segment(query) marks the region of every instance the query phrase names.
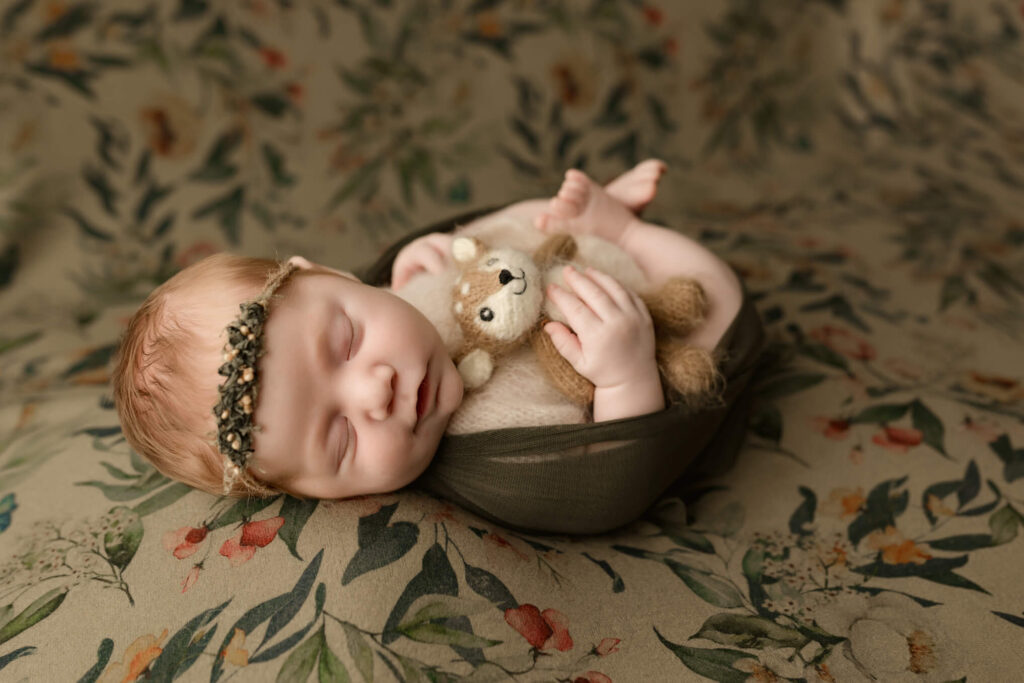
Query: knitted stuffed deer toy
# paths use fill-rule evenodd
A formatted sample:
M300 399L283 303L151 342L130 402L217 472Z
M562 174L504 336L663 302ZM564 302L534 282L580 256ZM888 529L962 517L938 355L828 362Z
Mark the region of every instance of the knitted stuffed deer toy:
M460 273L453 287L453 314L463 334L463 342L453 357L468 391L477 388L489 380L500 357L529 341L553 385L574 403L586 405L593 401L594 385L579 374L557 350L542 327L551 319L567 323L561 313L544 295L548 282L560 282L562 266L574 263L578 246L573 236L563 233L550 236L532 255L510 247L490 248L475 237L457 237L452 244L453 256ZM695 280L677 277L667 280L656 292L638 292L651 314L655 326L657 362L663 377L690 404L703 403L719 384L720 377L711 354L703 349L685 344L681 339L704 320L708 303L703 290Z

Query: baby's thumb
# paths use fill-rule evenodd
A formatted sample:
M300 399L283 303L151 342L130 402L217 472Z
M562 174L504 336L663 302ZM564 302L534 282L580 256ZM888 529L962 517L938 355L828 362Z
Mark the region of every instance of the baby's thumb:
M572 332L563 323L551 321L544 325L544 332L548 334L556 349L575 369L582 356L581 346L578 337Z

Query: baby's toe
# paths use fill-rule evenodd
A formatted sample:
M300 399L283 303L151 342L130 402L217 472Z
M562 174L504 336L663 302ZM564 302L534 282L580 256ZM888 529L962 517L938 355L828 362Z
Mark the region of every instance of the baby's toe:
M561 191L558 196L551 199L549 206L549 213L558 218L570 218L579 214L582 208L582 204L576 197L570 196L563 197Z

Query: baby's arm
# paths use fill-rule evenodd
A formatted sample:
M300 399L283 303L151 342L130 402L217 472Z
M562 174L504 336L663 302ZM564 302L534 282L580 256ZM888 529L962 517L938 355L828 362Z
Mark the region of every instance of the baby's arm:
M564 271L565 282L572 288L571 292L552 283L547 293L565 316L572 329L559 322L549 322L543 330L549 334L556 349L576 370L595 385L593 411L593 421L598 422L636 416L658 411L664 408L664 398L655 356L655 338L651 316L642 300L605 273L589 268L583 274L568 265Z
M394 260L392 268L391 288L396 291L400 289L418 272L423 271L438 274L454 266L454 262L451 251L451 245L454 238L453 234L437 232L428 234L413 240L399 251Z

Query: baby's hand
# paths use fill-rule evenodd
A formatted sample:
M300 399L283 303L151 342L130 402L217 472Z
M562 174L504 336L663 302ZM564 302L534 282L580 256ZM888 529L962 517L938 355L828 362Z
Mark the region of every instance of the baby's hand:
M393 290L400 290L417 272L424 271L437 274L455 265L451 251L451 247L454 236L448 233L431 233L414 240L400 250L393 263L391 285Z
M647 377L655 366L655 336L650 312L638 295L626 289L612 277L591 268L582 274L568 265L565 270L565 281L572 288L571 292L552 283L549 287L549 296L564 314L573 331L560 322L549 322L544 328L558 351L578 372L593 383L597 389L625 386L635 381L638 376Z

